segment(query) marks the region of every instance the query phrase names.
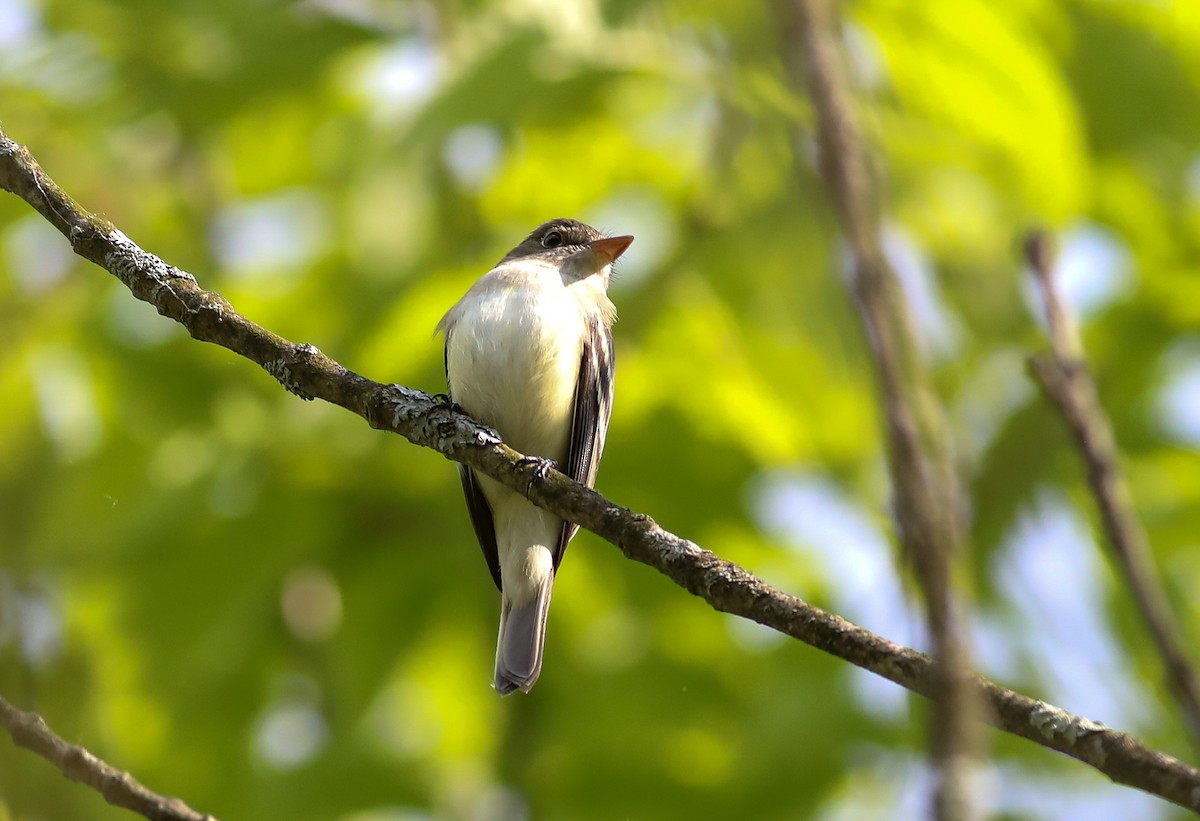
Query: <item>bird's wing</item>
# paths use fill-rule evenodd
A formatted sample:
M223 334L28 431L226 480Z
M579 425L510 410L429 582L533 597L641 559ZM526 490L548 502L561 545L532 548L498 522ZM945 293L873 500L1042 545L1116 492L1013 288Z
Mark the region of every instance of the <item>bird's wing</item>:
M589 324L589 332L583 347L574 403L572 425L567 457L561 472L589 487L593 488L612 410L614 379L614 350L611 330L601 318L595 316ZM564 522L553 557L555 570L560 564L568 543L578 530L578 524Z
M473 527L497 589L502 589L498 550L492 512L473 471L467 465L460 465L460 476Z
M491 508L482 491L478 479L468 466L460 464L459 468L461 481L472 524L492 577L497 589L502 589L497 541ZM447 328L445 338L444 365L446 372L448 394L453 402L453 388L450 384L447 363L449 342L451 330Z

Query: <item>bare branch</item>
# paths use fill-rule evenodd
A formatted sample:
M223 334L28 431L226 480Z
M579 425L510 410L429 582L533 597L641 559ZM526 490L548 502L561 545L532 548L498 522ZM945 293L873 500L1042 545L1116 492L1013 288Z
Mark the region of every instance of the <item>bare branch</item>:
M134 811L153 821L217 821L213 816L196 812L178 799L163 797L149 790L126 772L120 771L96 757L84 748L67 742L51 730L40 715L19 710L0 696L0 720L16 744L31 750L52 763L69 779L85 784L101 794L109 804Z
M1054 278L1051 239L1037 230L1026 239L1025 252L1043 298L1052 353L1031 359L1033 373L1046 395L1061 414L1076 441L1084 461L1089 485L1099 510L1107 540L1164 663L1166 684L1180 708L1194 747L1200 751L1200 695L1195 671L1186 653L1182 629L1171 608L1164 584L1156 569L1147 536L1132 501L1130 490L1120 463L1119 454L1112 426L1098 398L1097 388L1072 317L1062 299Z
M219 344L263 366L289 390L305 398L319 398L355 412L375 428L390 431L471 467L529 496L534 503L579 524L620 548L626 557L651 566L719 611L750 619L870 671L928 698L935 694L939 666L928 656L894 643L771 586L740 567L660 527L649 517L621 507L554 470L544 481L491 431L418 390L373 382L346 369L311 346L294 344L264 329L237 313L222 296L199 288L194 278L141 249L113 226L76 206L49 178L27 151L0 132L0 188L16 193L44 214L69 238L76 252L116 275L134 294L185 326L194 338ZM1123 734L977 677L970 676L971 689L988 704L987 719L997 727L1086 763L1116 782L1136 787L1194 811L1200 810L1200 771Z
M835 16L825 0L794 0L781 8L785 17L794 15L785 47L798 86L805 80L815 112L821 170L853 254L853 288L872 347L887 422L888 458L900 537L906 557L912 562L923 594L936 656L943 662L944 679L935 698L933 756L940 778L934 801L935 818L950 821L973 817L969 778L977 747L971 714L978 706L971 703L965 677L970 661L955 605L951 571L963 545L960 492L954 472L942 410L934 395L913 332L909 312L895 274L882 249L877 196L864 146L852 112L850 88L835 29Z

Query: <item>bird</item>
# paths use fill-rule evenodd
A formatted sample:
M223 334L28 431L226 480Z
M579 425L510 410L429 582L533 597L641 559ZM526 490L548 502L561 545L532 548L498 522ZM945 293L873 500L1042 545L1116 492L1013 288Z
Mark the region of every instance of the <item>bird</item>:
M617 312L607 293L614 263L634 241L632 235L608 236L579 220L559 218L541 224L468 289L437 324L443 336L448 400L477 421L495 429L506 443L536 463L535 474L545 476L552 465L583 485L593 488L611 417L614 387L614 353L612 328ZM555 576L578 526L532 504L526 496L460 464L460 477L473 528L502 601L493 686L500 695L530 691L540 675L548 610Z

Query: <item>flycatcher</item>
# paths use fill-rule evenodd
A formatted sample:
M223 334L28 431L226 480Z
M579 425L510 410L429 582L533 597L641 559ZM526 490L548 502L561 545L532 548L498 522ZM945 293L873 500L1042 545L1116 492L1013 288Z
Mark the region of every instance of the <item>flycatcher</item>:
M469 289L438 323L438 330L445 333L445 363L449 398L475 419L496 429L508 445L588 486L593 486L611 414L614 376L612 327L617 312L606 294L614 261L632 244L633 236L605 237L594 228L573 219L558 219L542 224ZM460 474L474 530L502 599L493 686L503 696L518 690L526 692L535 684L541 669L547 615L555 574L578 527L534 505L524 496L461 465Z

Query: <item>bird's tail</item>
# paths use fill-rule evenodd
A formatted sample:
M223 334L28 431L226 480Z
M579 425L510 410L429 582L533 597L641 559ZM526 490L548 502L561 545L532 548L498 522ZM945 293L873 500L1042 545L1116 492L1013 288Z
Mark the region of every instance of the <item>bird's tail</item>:
M551 572L542 581L533 597L522 605L513 605L506 598L502 603L502 607L497 648L494 686L499 695L507 695L517 690L528 692L537 680L541 669L546 624L554 576Z

